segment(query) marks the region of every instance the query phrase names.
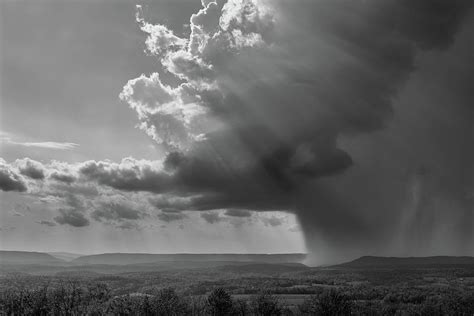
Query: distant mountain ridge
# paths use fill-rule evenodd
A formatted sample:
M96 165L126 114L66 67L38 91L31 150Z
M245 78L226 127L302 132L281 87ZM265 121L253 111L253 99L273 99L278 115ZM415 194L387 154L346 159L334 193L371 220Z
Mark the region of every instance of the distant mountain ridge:
M0 251L0 264L59 264L64 263L64 261L53 256L49 254L40 252L15 251Z
M338 265L338 267L355 268L384 267L398 267L421 266L441 266L464 265L474 265L474 257L468 256L438 256L416 257L388 257L368 256L364 256L354 260Z
M48 254L56 258L66 261L71 261L79 257L83 256L82 254L78 254L65 252L48 252Z
M116 266L135 266L135 268L152 269L166 269L175 268L179 269L207 267L229 266L225 269L238 271L266 269L261 264L286 265L290 263L300 264L306 259L306 255L301 253L279 254L194 254L190 253L170 254L126 253L110 253L80 256L76 254L66 253L50 253L19 251L0 251L0 264L13 265L45 265L66 266L70 267L77 266L85 267L91 265ZM412 267L445 266L474 265L474 256L440 256L418 257L396 257L364 256L352 261L333 266L343 268L401 268ZM305 268L304 265L295 265L291 269ZM285 270L289 266L281 267L275 266L271 268ZM251 266L244 267L247 263Z
M206 262L222 261L243 262L281 263L299 263L305 260L306 256L307 255L299 253L291 254L190 254L186 253L178 254L154 254L132 253L109 253L107 254L103 254L83 256L73 260L72 263L77 264L103 264L122 265L139 264L159 262L169 262L174 261L178 262L183 261Z

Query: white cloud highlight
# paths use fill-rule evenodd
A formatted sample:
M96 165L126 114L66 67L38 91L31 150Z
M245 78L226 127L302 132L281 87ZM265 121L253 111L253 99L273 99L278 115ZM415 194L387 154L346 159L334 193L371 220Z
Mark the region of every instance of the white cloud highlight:
M5 144L12 145L27 147L40 148L48 149L63 150L73 150L80 145L75 143L69 142L56 142L52 141L30 142L25 142L17 141L13 140L12 135L9 133L4 132L0 132L0 142Z

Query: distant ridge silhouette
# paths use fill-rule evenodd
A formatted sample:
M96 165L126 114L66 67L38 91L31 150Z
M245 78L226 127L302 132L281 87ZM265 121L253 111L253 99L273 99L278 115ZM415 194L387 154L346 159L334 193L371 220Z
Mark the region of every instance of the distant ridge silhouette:
M474 257L468 256L438 256L416 257L388 257L368 256L364 256L354 260L338 265L338 267L355 268L385 267L399 267L422 266L441 266L464 265L474 265Z
M64 263L64 261L49 254L45 253L38 252L16 251L0 251L0 264L59 264Z
M283 263L300 263L306 258L305 254L298 253L292 254L194 254L190 253L168 254L154 254L132 253L109 253L105 254L82 256L73 260L72 263L77 264L104 264L123 265L147 263L161 262L182 261L206 262L219 261L246 262Z

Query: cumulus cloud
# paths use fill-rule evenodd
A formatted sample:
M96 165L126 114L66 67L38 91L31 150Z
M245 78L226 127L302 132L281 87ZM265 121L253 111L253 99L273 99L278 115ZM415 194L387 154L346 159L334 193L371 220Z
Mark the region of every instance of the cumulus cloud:
M173 34L174 33L163 25L153 25L145 21L143 17L143 13L141 5L137 5L136 18L137 22L139 23L142 30L143 31L149 34L149 36L146 41L147 47L150 52L154 54L159 55L169 50L178 50L183 48L186 44L186 40L180 38Z
M0 158L0 189L3 191L12 191L23 192L27 191L27 187L23 177L14 170L11 165L7 164L6 161Z
M206 222L212 224L217 223L223 220L221 216L216 212L202 212L200 215Z
M20 159L16 160L14 164L18 169L20 173L21 174L35 180L44 179L45 175L43 165L40 163L36 161L32 160L28 158L23 158L25 159Z
M169 210L202 210L219 209L231 207L238 208L251 208L255 206L261 209L277 209L284 208L288 203L288 197L284 194L289 188L291 179L285 179L285 171L279 172L275 170L280 162L272 159L255 162L241 170L222 170L219 161L214 157L190 157L177 153L170 153L163 162L140 161L132 159L127 159L119 163L103 161L99 162L91 161L81 164L78 168L80 175L89 181L94 181L118 190L133 191L147 191L161 195L151 202L160 209ZM245 193L240 189L244 186L248 189ZM286 155L282 160L289 159Z
M85 200L81 194L76 194L69 192L64 192L58 191L57 194L60 198L58 201L61 207L56 211L60 214L52 219L57 223L63 225L69 225L75 227L82 227L90 225L90 220L87 218L86 213L87 209L91 207L93 201Z
M62 162L56 161L51 161L48 165L44 166L48 171L48 178L56 181L65 183L70 184L76 181L78 176L77 173L77 168L73 165Z
M85 178L120 190L129 191L155 191L159 192L165 185L168 180L167 174L162 171L162 163L159 161L154 161L136 160L132 158L125 158L120 163L116 163L108 161L88 161L83 163L78 166L78 173Z
M123 203L111 202L104 202L95 207L98 208L92 212L91 216L96 220L100 221L104 220L108 221L112 220L114 221L133 220L137 220L143 217L143 215L140 211L135 209L131 206Z
M87 219L83 213L75 209L60 209L57 211L61 214L53 218L58 224L65 225L69 225L75 227L84 227L89 225L90 223L89 219Z
M209 131L215 123L212 117L205 115L209 110L209 99L220 98L217 64L211 62L218 55L226 56L235 54L241 48L263 45L264 41L260 32L269 27L272 21L269 14L252 1L239 2L231 1L225 4L220 1L206 3L201 10L190 18L191 32L189 38L179 38L164 25L151 25L143 19L140 6L138 6L137 20L144 32L148 34L146 42L148 52L159 58L164 69L184 82L175 88L163 82L157 72L147 76L143 75L128 82L120 96L125 101L136 111L142 123L140 126L159 143L181 150L191 147L193 142L201 140L205 132Z
M71 174L63 173L56 171L55 171L51 173L49 177L57 181L66 183L70 184L74 182L76 179L76 177L75 176Z

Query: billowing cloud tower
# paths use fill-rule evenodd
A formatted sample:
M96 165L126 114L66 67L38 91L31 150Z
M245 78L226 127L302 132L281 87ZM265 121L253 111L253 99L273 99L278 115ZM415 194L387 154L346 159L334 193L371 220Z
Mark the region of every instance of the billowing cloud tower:
M164 164L169 173L169 182L158 192L179 196L182 208L200 210L231 208L257 210L289 210L298 215L315 263L332 262L361 254L386 252L397 248L393 243L410 252L403 244L416 243L416 252L429 254L434 222L435 196L442 200L467 198L447 197L445 188L429 189L423 155L411 160L404 153L412 149L399 147L420 145L401 137L410 137L391 127L391 121L398 115L394 105L401 90L417 68L417 57L424 52L447 49L454 42L454 37L470 5L468 1L302 1L229 0L225 1L203 1L201 10L191 16L189 36L178 36L164 25L153 25L144 20L142 8L138 7L137 20L148 35L146 42L147 51L159 60L156 73L128 81L121 95L138 114L142 129L170 151ZM472 230L472 216L466 215L470 221L461 231ZM395 237L404 230L408 230L402 239ZM468 183L452 183L463 187Z

